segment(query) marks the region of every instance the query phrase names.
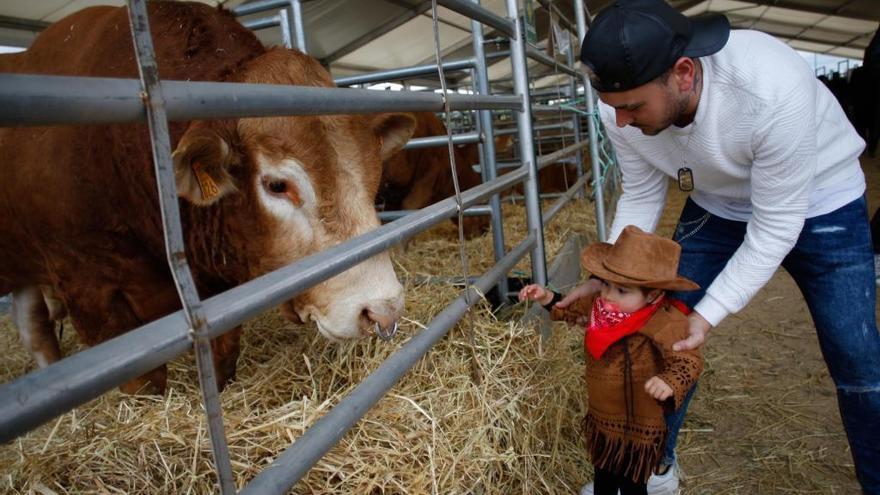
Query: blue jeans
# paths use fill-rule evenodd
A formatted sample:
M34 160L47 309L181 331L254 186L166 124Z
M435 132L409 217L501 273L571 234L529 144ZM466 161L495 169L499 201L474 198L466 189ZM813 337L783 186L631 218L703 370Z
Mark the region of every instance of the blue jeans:
M876 287L866 202L864 196L830 213L807 219L797 242L782 264L798 285L808 306L816 329L821 350L837 390L838 404L851 449L859 482L865 494L880 495L880 339L876 319ZM711 214L688 199L682 211L674 237L682 246L679 272L704 288L708 287L743 241L747 223L727 220ZM679 410L667 416L668 435L663 463L673 463L677 436L696 385L689 393ZM692 307L705 295L702 290L677 293L673 295Z

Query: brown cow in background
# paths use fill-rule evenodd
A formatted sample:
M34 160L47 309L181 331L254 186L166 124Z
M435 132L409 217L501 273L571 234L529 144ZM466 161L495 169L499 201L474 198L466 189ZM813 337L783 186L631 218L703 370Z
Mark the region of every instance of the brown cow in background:
M14 320L31 342L49 341L47 354L37 358L43 366L60 357L51 327L50 301L57 297L67 310L82 341L92 346L181 308L167 263L147 126L141 124L0 128L0 293L14 292ZM379 183L382 161L404 146L415 125L409 114L383 114L368 118L361 116L317 116L254 118L169 124L187 254L200 295L205 298L379 226L373 203ZM197 3L148 2L148 10L160 75L163 79L331 86L333 81L316 60L293 50L267 49L229 13ZM138 78L126 9L98 7L80 11L45 29L25 53L0 57L0 72ZM367 335L376 324L387 328L402 314L403 294L387 254L382 254L310 289L284 305L285 315L295 320L314 321L322 334L334 340ZM240 328L212 341L220 387L234 375L239 346ZM121 387L125 392L162 392L167 382L164 366Z
M385 211L420 209L454 195L455 191L450 169L448 147L437 147L403 150L387 159L383 165L382 181L376 202L384 207ZM481 175L473 169L473 165L480 163L477 144L455 145L456 168L460 190L464 191L482 183ZM447 130L441 119L431 112L412 113L417 123L413 137L446 136ZM489 225L488 217L465 217L463 228L465 236L469 238L487 232ZM505 138L495 143L501 147L510 146L511 141ZM453 221L457 221L457 217L453 217Z

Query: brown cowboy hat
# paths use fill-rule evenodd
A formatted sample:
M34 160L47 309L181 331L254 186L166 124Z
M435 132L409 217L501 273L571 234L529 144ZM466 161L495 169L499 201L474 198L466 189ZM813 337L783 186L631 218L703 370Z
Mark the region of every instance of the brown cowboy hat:
M602 279L624 285L641 286L652 288L683 291L699 289L699 285L692 281L677 274L681 249L677 242L643 231L636 226L626 226L615 243L595 243L583 250L581 256L582 266L593 275Z

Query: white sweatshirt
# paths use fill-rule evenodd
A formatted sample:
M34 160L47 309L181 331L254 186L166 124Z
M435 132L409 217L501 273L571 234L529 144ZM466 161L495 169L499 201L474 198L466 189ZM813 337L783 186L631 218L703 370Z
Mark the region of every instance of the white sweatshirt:
M656 136L645 136L635 127L618 128L613 107L600 103L600 116L614 145L623 176L623 189L609 237L612 243L626 225L632 224L653 233L664 208L668 176L677 178L678 169L685 165L692 170L694 183L691 199L715 216L748 223L744 241L694 309L715 326L729 314L739 311L767 282L797 241L805 219L829 213L860 197L865 191L865 180L857 158L865 146L829 90L815 77L811 68L794 50L768 35L756 31L733 30L725 47L714 55L700 59L703 71L703 86L694 122L683 128L672 126Z

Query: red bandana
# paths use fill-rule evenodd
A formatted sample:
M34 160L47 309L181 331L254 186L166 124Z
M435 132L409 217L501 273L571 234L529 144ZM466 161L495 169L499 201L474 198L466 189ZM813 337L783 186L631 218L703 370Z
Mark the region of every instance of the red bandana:
M638 332L661 306L661 302L665 300L665 295L661 295L652 303L633 313L619 312L615 305L611 305L600 297L595 299L591 313L589 325L585 333L585 348L595 359L599 359L609 347L620 339ZM692 311L681 301L670 298L669 303L686 315Z

